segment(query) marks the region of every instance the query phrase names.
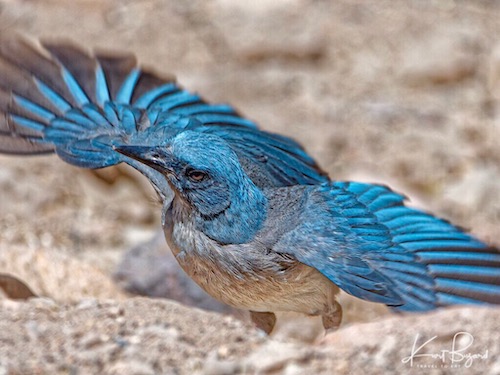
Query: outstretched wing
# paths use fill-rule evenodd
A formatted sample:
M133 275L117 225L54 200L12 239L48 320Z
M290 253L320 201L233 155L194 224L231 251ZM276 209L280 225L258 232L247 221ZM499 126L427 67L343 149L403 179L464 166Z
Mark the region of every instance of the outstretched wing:
M327 181L327 177L297 143L287 138L260 131L253 122L241 117L231 106L223 104L208 104L197 95L186 91L177 85L172 77L163 77L150 71L139 68L134 55L118 54L90 54L70 43L54 43L46 42L36 45L20 37L4 36L0 38L0 152L15 154L31 154L55 152L66 162L85 168L100 168L130 160L113 150L113 146L131 145L160 145L174 135L186 129L215 133L227 140L244 163L252 178L268 186L279 186L297 184L310 184Z
M299 220L301 224L293 230L285 234L273 250L290 254L302 262L317 269L343 290L357 297L370 301L383 303L400 310L412 311L427 310L450 304L489 303L500 304L500 254L498 250L488 246L445 221L413 208L404 206L404 197L383 186L350 182L335 182L309 188L307 202Z

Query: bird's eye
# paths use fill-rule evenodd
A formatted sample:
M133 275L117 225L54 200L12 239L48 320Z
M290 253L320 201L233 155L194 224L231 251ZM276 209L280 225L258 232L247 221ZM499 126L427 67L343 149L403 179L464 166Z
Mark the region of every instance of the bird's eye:
M187 170L186 174L189 179L194 182L200 182L206 179L207 175L208 177L207 173L202 171L193 169L188 169L190 170Z

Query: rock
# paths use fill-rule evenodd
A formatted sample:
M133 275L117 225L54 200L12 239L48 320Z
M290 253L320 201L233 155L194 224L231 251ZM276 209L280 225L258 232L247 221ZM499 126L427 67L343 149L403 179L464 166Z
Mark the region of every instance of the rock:
M155 297L161 297L175 300L187 305L212 311L223 312L243 316L243 313L217 301L204 292L195 282L190 279L177 263L165 240L163 233L160 229L152 239L137 246L126 252L114 273L114 278L120 286L131 293Z
M139 361L130 360L126 361L116 362L114 365L109 367L108 372L111 375L120 375L124 374L135 375L155 375L156 373L155 369L151 364L147 364Z
M0 290L10 299L25 299L33 297L37 297L26 284L17 278L7 274L0 273Z
M402 61L399 74L407 84L414 86L430 84L450 84L459 82L474 75L478 66L478 39L474 34L465 32L461 29L446 28L435 30L430 34L426 35L419 35L417 39L409 41L406 49L403 53Z
M282 2L257 1L247 2L235 2L220 0L213 3L211 7L214 25L224 32L227 48L244 64L251 64L273 60L279 60L295 63L299 62L314 63L325 57L326 49L323 25L327 24L327 19L315 16L318 8L306 10L308 3L302 0L294 0ZM275 32L278 30L287 30L287 32ZM240 22L243 18L247 22ZM311 27L305 27L306 23Z
M468 374L486 374L491 369L500 364L500 359L492 353L500 351L500 341L496 338L497 324L496 315L500 312L498 308L459 307L421 314L396 315L370 323L353 325L326 336L322 343L323 353L332 365L332 369L338 368L343 359L350 361L347 365L349 373L373 373L400 374L413 370L430 369L431 373L453 373L458 370ZM442 358L422 357L417 356L424 353L442 355ZM457 353L453 358L452 350L454 342ZM415 343L415 355L412 362L412 349ZM422 344L422 349L417 351Z
M171 301L135 298L124 301L89 300L82 304L63 304L48 300L35 298L26 302L0 301L0 367L7 373L33 373L50 374L59 372L116 374L121 373L142 374L159 373L194 374L340 374L384 373L389 374L409 373L416 371L439 374L493 374L500 366L500 360L496 354L500 349L500 343L497 337L499 308L459 307L421 314L393 315L370 322L347 326L327 335L315 345L306 344L263 336L262 332L234 318L183 306ZM453 358L451 352L454 341L456 351ZM417 348L412 359L412 346ZM419 358L418 354L434 354Z
M487 78L488 84L488 88L494 100L500 103L500 42L493 47L488 63L488 74Z
M313 356L313 348L306 346L305 348L304 345L287 343L273 340L269 340L266 344L263 345L246 358L244 362L244 368L251 369L251 372L262 374L278 373L282 372L291 365L307 361Z
M18 245L13 245L8 247L2 247L0 254L0 273L7 273L22 280L27 284L35 295L52 298L59 301L77 301L81 299L90 297L99 298L107 298L120 299L126 295L113 283L112 279L99 268L58 251L29 249Z
M393 315L373 322L348 326L328 335L315 346L288 343L271 338L252 352L241 364L242 372L252 374L306 374L351 374L376 373L393 374L410 373L424 371L431 374L495 374L496 369L500 368L500 359L494 355L500 349L500 344L496 338L496 331L498 308L461 307L421 314ZM213 360L209 364L209 369L237 369L235 362L221 361L217 362ZM414 355L412 361L412 349L415 343ZM417 354L430 354L424 357ZM453 345L456 351L451 353Z
M490 55L488 63L487 72L487 89L489 96L490 105L497 123L500 123L500 43L497 43L493 48Z
M105 373L110 374L127 373L134 374L173 373L190 374L201 366L208 353L231 344L224 354L227 361L245 356L265 339L259 332L235 319L182 306L174 302L153 300L144 298L136 298L125 301L95 301L84 306L71 304L47 304L37 298L17 305L13 309L11 301L0 301L0 364L10 373L39 373L48 374L72 370L76 373ZM117 311L124 317L120 320L116 318Z
M462 221L467 228L475 227L475 234L487 241L500 247L500 239L496 234L495 228L499 228L494 219L500 214L500 200L498 200L498 194L500 191L500 180L494 178L498 166L482 166L480 167L468 169L461 178L449 186L447 190L444 192L442 200L453 214L457 217L463 217ZM482 212L483 217L479 219L473 219L471 214L475 211Z

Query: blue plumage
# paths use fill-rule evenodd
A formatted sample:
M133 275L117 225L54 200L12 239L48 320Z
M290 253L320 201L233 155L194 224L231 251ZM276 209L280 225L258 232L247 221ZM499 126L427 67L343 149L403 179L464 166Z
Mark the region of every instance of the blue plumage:
M71 45L43 44L44 52L22 39L3 39L0 51L0 93L13 97L11 101L0 101L0 111L4 116L0 118L0 151L11 153L38 153L40 149L55 151L66 162L85 168L99 168L130 161L114 151L113 147L130 144L140 145L159 144L178 133L187 129L216 134L226 140L244 160L246 171L260 184L276 186L327 181L327 177L297 143L290 139L260 131L253 122L239 116L231 106L222 104L212 105L205 102L197 95L184 90L172 81L158 77L137 67L134 59L129 56L91 56ZM141 166L142 172L151 177L156 172ZM15 76L16 80L8 78L6 74ZM23 147L12 145L14 140Z
M500 271L498 267L500 253L448 223L418 210L404 206L404 197L383 186L346 182L336 182L325 186L323 208L312 206L311 211L303 216L317 217L327 210L334 220L321 220L314 227L315 233L295 235L294 230L288 234L290 238L283 247L293 243L300 246L300 237L306 239L314 236L319 248L316 252L310 250L301 261L321 271L341 288L358 297L376 302L383 302L397 309L413 311L433 309L456 297L457 304L465 298L476 303L485 302L498 303L500 298ZM346 273L352 274L352 267L344 258L356 258L358 271L346 278ZM383 283L388 290L371 290L372 284ZM332 249L338 248L338 244L342 244L343 252L337 250L334 259L330 260ZM342 262L338 262L338 253L342 254ZM426 224L417 228L414 222ZM362 274L363 281L355 279ZM319 230L318 225L326 227ZM472 281L480 278L482 282ZM363 267L368 272L362 273ZM332 227L337 230L328 231Z
M166 237L180 264L209 294L233 306L252 310L252 318L267 331L275 324L270 311L289 310L322 316L326 329L340 324L341 308L335 300L338 287L359 298L385 304L400 311L422 311L453 304L500 303L500 253L444 220L405 205L405 197L384 186L349 182L331 182L299 144L283 136L260 131L254 122L242 117L228 104L207 104L197 95L184 90L171 80L138 68L134 56L90 55L71 45L44 43L39 48L19 38L2 38L0 45L0 152L19 154L57 153L66 162L85 168L100 168L126 162L146 175L166 202L164 220Z
M238 158L223 139L186 130L167 142L163 147L123 147L118 151L155 169L164 175L177 193L170 209L171 218L164 227L174 253L183 254L180 264L207 292L235 307L252 309L258 322L269 315L256 315L261 312L288 310L323 316L324 328L332 328L339 322L341 309L335 303L333 285L359 298L385 304L399 311L424 311L451 304L466 304L500 303L500 256L499 252L447 222L417 209L404 206L405 197L384 186L352 182L328 182L311 186L273 187L259 188L246 176L239 163ZM242 292L235 286L226 286L248 278L254 280L255 293L237 299L232 294ZM187 171L194 169L204 178L192 182ZM305 295L300 283L310 283L311 290ZM221 267L220 274L210 278L210 271ZM273 303L276 292L283 301L277 306ZM296 268L310 267L312 274L302 269L295 275ZM272 323L260 321L262 327L269 327ZM205 276L211 279L210 286L203 282ZM322 277L326 277L331 284L325 286ZM220 289L229 289L229 294L220 293ZM282 259L287 259L289 264L284 268ZM278 293L273 288L275 284L280 285Z

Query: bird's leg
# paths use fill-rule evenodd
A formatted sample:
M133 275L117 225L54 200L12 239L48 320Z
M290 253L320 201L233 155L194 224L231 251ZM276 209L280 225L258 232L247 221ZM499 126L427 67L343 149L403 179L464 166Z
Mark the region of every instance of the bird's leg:
M326 331L333 331L337 329L339 327L342 320L342 308L340 304L336 301L334 301L333 304L333 309L327 312L322 315L322 319L323 325Z
M271 333L275 325L276 321L276 317L274 313L270 312L262 312L250 311L250 315L251 319L256 326L267 334Z

